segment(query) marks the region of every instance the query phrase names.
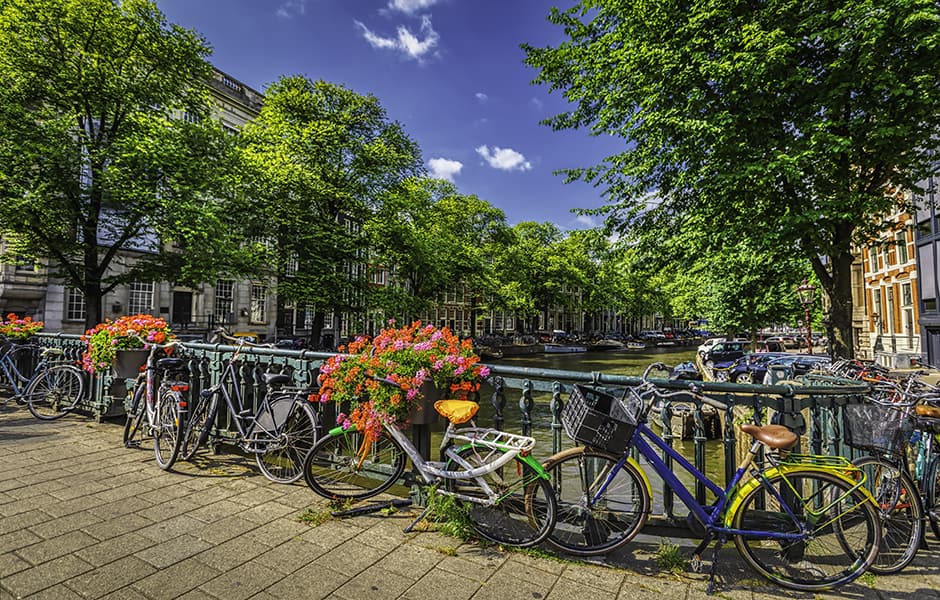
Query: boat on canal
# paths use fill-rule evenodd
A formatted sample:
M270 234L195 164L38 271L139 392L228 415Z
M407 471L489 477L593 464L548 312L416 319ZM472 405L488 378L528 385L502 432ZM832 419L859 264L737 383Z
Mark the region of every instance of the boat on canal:
M570 345L558 343L545 343L543 352L548 353L576 353L585 352L589 349L585 346L579 345Z

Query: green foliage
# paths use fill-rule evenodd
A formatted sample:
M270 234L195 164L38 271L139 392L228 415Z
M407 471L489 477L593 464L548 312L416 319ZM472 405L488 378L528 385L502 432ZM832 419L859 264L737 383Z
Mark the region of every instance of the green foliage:
M428 490L426 496L428 505L431 509L428 513L427 520L436 524L436 529L445 534L463 541L468 541L474 538L475 531L470 517L468 508L453 497L436 493L433 488Z
M883 226L878 218L901 203L897 189L917 189L917 183L937 171L935 134L940 126L940 86L936 86L936 65L940 63L940 6L928 0L838 1L824 5L788 2L751 3L733 0L704 3L586 0L568 11L553 9L549 19L563 28L568 39L554 48L525 47L527 64L540 70L535 81L561 91L573 108L545 121L554 129L589 128L595 134L622 137L625 150L596 165L565 171L568 180L580 179L600 186L608 197L608 224L624 233L657 230L664 241L692 229L701 236L697 248L720 248L727 240L759 242L752 247L774 246L809 263L829 298L829 319L836 332L833 350L839 356L852 351L851 244L865 242Z
M58 270L53 273L85 293L89 325L100 321L101 295L122 281L164 278L188 283L218 272L238 251L224 199L231 196L226 176L230 171L230 142L217 125L204 118L198 125L176 118L183 110L198 118L209 115L208 92L203 82L210 74L208 46L198 34L167 23L152 0L9 0L0 4L0 233L15 236L20 256L51 259ZM149 254L118 277L110 268L118 249L139 250ZM200 244L201 252L181 254L167 249L170 239L179 245Z
M396 122L390 121L377 99L334 84L295 76L282 78L267 88L265 104L259 117L245 127L241 136L241 156L247 166L242 182L255 202L250 214L259 234L274 242L274 275L279 275L278 296L286 301L315 306L319 324L325 312L358 309L366 281L351 266L365 261L366 240L358 229L384 197L420 170L420 150ZM287 267L296 264L296 271Z
M678 574L685 571L687 562L683 555L680 547L662 539L656 551L656 561L660 568L673 574Z

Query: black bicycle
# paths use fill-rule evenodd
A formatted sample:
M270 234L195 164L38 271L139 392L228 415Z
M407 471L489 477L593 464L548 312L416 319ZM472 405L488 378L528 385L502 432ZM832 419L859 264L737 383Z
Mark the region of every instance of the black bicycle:
M9 397L0 392L0 407L12 398L17 404L26 404L30 412L37 418L43 420L52 420L62 417L75 409L84 396L84 374L74 363L63 360L64 351L60 348L18 344L0 337L0 390L8 390ZM40 351L40 360L29 377L21 371L16 359L18 353Z
M255 456L259 469L269 480L280 483L293 483L301 477L304 457L317 441L320 424L311 403L312 392L301 388L283 387L293 383L290 375L265 373L263 377L267 392L254 413L243 404L239 375L240 355L244 347L261 345L251 344L240 338L234 338L223 335L224 339L236 345L235 352L226 365L217 384L201 393L193 402L182 443L181 457L188 461L207 441L214 428L222 404L226 405L234 427L235 443L244 451Z

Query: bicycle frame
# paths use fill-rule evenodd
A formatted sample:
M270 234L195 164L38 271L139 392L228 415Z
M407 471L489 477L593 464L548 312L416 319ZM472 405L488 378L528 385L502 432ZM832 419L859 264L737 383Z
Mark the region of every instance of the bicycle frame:
M737 505L752 487L760 485L777 501L794 523L799 523L799 519L781 492L769 484L769 479L779 474L786 479L787 465L776 466L764 471L751 469L752 480L739 487L748 469L747 462L738 467L725 489L717 485L657 435L644 423L639 423L627 448L591 501L598 502L615 475L629 459L631 448L635 448L646 460L695 517L707 530L717 534L740 535L756 538L788 540L802 539L803 535L754 530L740 530L731 527L730 517L734 515ZM707 507L703 507L658 454L653 446L659 448L717 497L717 502ZM836 475L852 484L853 490L862 486L863 481L850 480L839 472L823 467L811 467L801 464L799 469L820 471ZM837 497L833 503L843 500Z
M52 362L46 357L45 352L41 355L41 360L37 363L32 376L27 377L20 372L13 359L15 348L11 348L0 356L0 369L2 369L6 378L10 383L12 387L12 397L22 404L25 392L31 382Z
M255 433L255 429L258 422L256 415L260 415L265 412L271 413L269 398L270 393L265 393L256 413L249 415L242 415L245 409L239 388L236 370L237 358L237 353L229 362L216 385L206 391L214 395L221 395L225 402L237 432L239 441L243 441ZM230 381L232 385L232 394L229 393L225 384ZM254 441L276 441L276 437L270 436L268 438Z

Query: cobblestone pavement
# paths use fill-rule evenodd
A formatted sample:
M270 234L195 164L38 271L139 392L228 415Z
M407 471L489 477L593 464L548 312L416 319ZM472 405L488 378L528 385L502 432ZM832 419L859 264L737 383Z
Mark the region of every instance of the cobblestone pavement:
M300 514L327 514L326 505L302 484L280 485L266 481L246 457L226 454L202 457L196 465L182 464L176 472L163 472L156 466L151 449L129 450L120 447L121 427L74 415L55 422L37 422L23 407L0 407L0 600L52 598L278 600L332 598L350 600L379 598L475 600L705 598L704 575L663 573L656 560L657 539L636 542L602 565L555 558L544 552L506 552L460 542L436 532L401 533L413 517L407 512L326 521L317 525L301 522ZM875 577L817 597L940 599L940 542L899 576ZM716 596L725 599L813 598L769 585L740 562L733 548L724 549L718 569L722 577Z

